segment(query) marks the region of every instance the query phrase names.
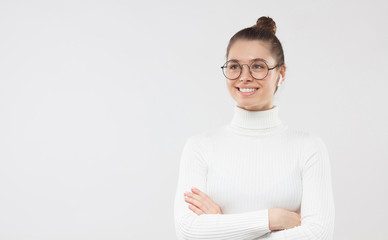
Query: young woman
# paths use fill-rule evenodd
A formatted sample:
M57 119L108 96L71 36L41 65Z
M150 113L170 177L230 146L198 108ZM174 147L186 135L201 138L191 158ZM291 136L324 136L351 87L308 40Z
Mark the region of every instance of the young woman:
M174 205L175 228L178 239L271 239L304 240L333 239L335 210L332 190L330 161L326 146L320 137L301 130L291 129L279 119L279 107L273 104L273 96L284 81L286 69L282 46L276 35L276 24L270 17L260 17L254 26L240 30L230 40L226 54L226 62L222 67L230 95L236 101L233 118L227 125L189 137L182 151L178 181Z

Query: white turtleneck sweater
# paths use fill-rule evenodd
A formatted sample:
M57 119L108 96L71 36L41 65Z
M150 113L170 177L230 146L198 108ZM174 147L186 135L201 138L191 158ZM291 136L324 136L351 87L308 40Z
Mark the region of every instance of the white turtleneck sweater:
M188 138L184 146L180 161L179 175L174 204L175 229L178 239L218 239L229 240L249 239L310 240L333 239L335 210L332 190L330 161L326 146L320 137L300 130L292 130L279 119L279 107L275 105L272 109L261 111L248 111L237 106L234 107L234 116L230 123L218 128L199 133ZM208 195L222 210L223 214L206 214L198 215L188 208L189 204L184 199L184 191L191 192L191 187L196 187ZM281 208L299 213L301 217L301 225L290 229L275 231L269 230L269 221L268 210L272 208Z

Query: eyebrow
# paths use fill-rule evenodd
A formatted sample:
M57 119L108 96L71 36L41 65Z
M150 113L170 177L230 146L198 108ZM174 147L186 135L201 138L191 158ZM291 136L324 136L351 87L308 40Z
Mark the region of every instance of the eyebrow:
M260 58L255 58L249 61L251 61L252 62L258 60L264 61L266 63L268 62L264 59ZM237 59L229 59L230 62L231 60L239 62Z

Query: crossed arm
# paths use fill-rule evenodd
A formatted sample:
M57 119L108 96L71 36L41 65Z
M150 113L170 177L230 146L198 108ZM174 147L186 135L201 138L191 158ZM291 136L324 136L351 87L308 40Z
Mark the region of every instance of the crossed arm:
M248 239L291 240L305 240L309 239L326 240L332 239L334 227L334 204L331 185L330 163L327 150L325 145L319 137L312 136L310 140L313 143L306 153L302 171L303 193L301 207L301 225L291 228L278 231L271 231L270 226L270 209L266 209L236 214L222 214L222 210L213 202L209 196L204 205L207 206L207 210L202 210L197 199L197 204L192 204L184 199L184 193L189 191L194 186L205 195L206 187L207 165L201 143L200 138L189 138L184 147L181 158L179 179L174 204L174 212L176 233L179 239Z

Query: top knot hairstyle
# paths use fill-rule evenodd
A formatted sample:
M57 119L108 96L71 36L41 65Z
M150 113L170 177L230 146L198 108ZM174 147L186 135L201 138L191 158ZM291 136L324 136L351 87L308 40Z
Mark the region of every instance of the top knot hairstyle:
M272 18L268 17L261 17L257 20L256 25L253 25L252 28L254 28L258 30L258 31L262 31L271 32L274 36L276 33L276 25Z
M275 34L277 29L276 25L272 18L263 16L257 20L256 24L251 27L246 28L239 31L233 35L229 42L227 49L226 55L226 59L228 58L229 52L232 45L238 40L257 40L269 43L270 51L273 55L279 66L284 65L284 55L282 46Z

